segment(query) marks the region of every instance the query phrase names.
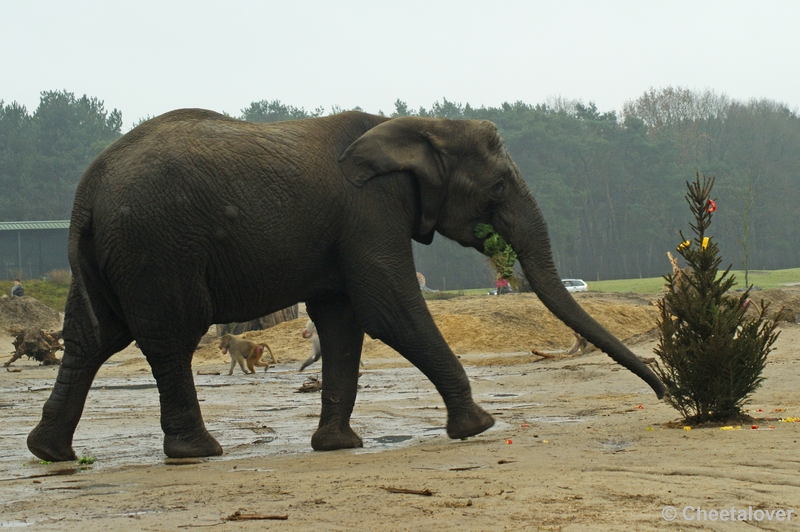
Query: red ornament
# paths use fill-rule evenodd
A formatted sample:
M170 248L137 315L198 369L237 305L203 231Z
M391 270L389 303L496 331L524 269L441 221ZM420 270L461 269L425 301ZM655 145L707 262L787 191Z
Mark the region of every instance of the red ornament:
M710 213L716 212L717 206L714 200L709 199L708 202L707 207L707 211Z

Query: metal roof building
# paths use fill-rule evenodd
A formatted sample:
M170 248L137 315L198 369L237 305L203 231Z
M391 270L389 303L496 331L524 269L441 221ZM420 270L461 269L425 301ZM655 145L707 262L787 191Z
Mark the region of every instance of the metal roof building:
M68 229L70 224L70 220L55 220L53 221L44 221L0 222L0 231L11 230L51 229Z
M3 275L8 279L19 277L24 279L41 278L49 271L56 269L69 269L67 254L67 238L70 220L53 220L51 221L24 221L0 222L0 267L3 267Z

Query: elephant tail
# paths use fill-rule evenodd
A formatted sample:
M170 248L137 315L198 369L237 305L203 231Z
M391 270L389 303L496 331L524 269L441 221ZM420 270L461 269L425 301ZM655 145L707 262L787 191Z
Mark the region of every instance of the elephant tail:
M91 209L84 205L76 198L71 218L68 241L68 257L73 277L71 291L75 290L79 293L91 324L94 335L99 345L101 341L100 325L89 292L89 287L93 285L92 278L94 273L99 276L99 270L93 258L92 217Z

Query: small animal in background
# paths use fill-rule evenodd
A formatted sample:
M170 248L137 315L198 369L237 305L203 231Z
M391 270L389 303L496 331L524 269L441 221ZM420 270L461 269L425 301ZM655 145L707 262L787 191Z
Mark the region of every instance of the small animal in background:
M245 374L255 373L255 367L265 367L265 373L270 364L261 361L265 347L270 355L273 363L277 363L276 358L270 348L266 343L258 343L226 334L221 339L219 347L224 354L229 354L231 359L231 363L228 375L232 375L235 366L237 362ZM247 364L247 369L245 366L245 360Z
M308 320L304 329L301 334L303 338L312 340L312 352L308 359L305 360L298 371L301 372L308 366L320 359L322 354L319 337L314 323L310 320ZM360 361L360 365L364 367L363 361Z
M320 359L322 353L320 345L319 337L317 333L315 325L312 320L308 320L304 329L301 334L303 338L311 340L312 346L311 356L303 362L299 370L301 372L308 366Z

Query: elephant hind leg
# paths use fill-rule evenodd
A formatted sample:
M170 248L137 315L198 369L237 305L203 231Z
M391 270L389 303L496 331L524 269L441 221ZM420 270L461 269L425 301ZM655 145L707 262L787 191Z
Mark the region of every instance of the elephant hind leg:
M179 343L151 338L137 338L138 342L150 365L159 391L161 410L161 426L164 433L164 453L171 458L190 458L222 455L223 451L216 439L207 432L202 416L193 379L191 364L194 347L199 341L201 334L199 333L189 339L183 336Z
M331 297L307 302L307 307L319 334L320 345L325 347L322 359L322 409L318 429L312 437L311 443L314 450L330 450L363 447L362 439L352 430L349 423L357 394L358 374L364 333L356 319L350 302L344 295Z
M83 411L88 393L98 369L112 355L129 345L133 338L128 328L115 317L108 306L96 305L95 312L99 326L100 335L99 342L91 323L88 310L78 290L73 286L68 299L63 334L65 349L54 387L44 406L41 420L29 435L27 441L28 448L33 454L42 459L52 461L74 460L76 456L72 446L73 436Z
M207 308L202 300L175 302L164 307L147 307L148 321L136 321L132 327L138 343L150 366L158 387L161 411L161 426L164 433L164 453L171 458L190 458L222 455L223 449L215 438L208 433L204 423L198 400L191 366L194 350L211 323L203 310ZM173 309L189 309L182 316ZM170 315L164 314L164 308L169 309ZM231 370L235 363L232 359ZM243 361L238 361L244 368Z

